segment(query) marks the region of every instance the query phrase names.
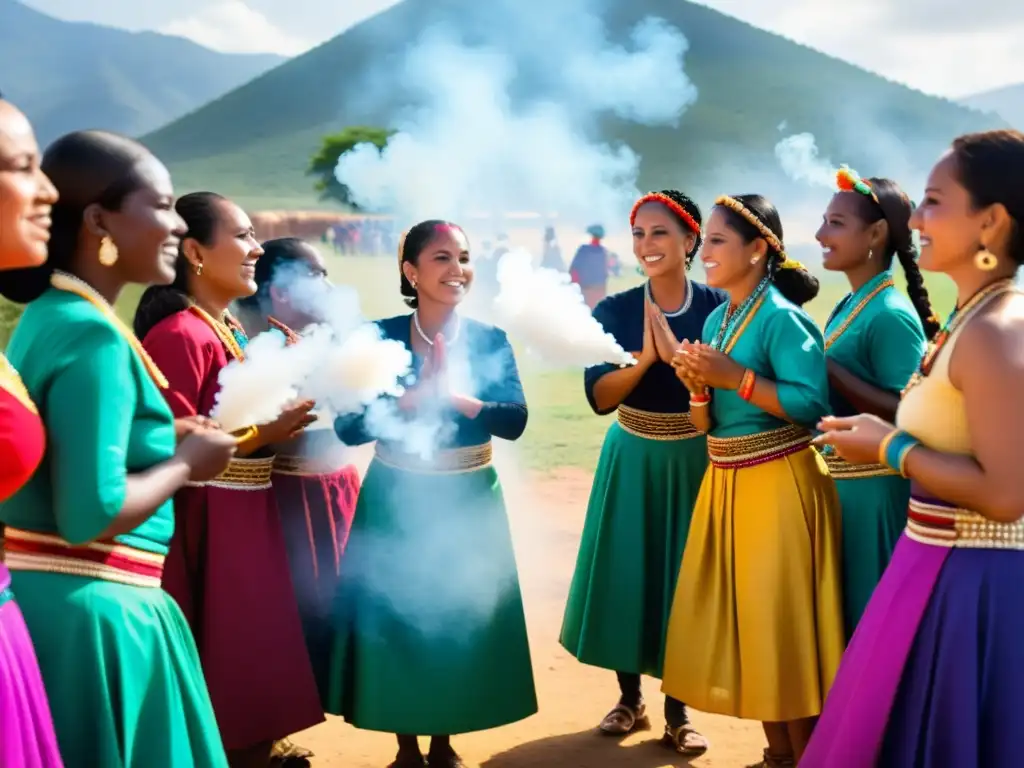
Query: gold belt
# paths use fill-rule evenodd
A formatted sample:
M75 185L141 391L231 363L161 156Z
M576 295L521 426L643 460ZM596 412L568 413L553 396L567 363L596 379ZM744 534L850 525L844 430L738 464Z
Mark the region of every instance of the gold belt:
M274 457L273 466L273 473L277 474L301 476L320 476L333 474L341 468L307 457L280 454Z
M623 430L633 435L649 439L667 441L687 439L702 435L694 426L688 413L660 413L645 411L620 404L617 410L618 423Z
M225 471L211 481L187 484L193 487L214 487L235 490L259 490L271 487L271 478L274 468L275 456L259 458L233 458Z
M427 473L452 473L473 471L490 465L493 452L492 445L490 441L480 445L451 449L436 450L427 460L418 456L399 451L377 442L375 449L375 459L388 466L408 471Z
M111 541L72 545L56 535L7 527L5 533L3 561L11 571L27 571L66 574L140 587L161 587L165 556Z
M811 435L806 429L795 425L789 425L776 429L744 436L725 438L708 437L708 449L711 462L714 466L735 469L762 464L798 452L810 445Z
M975 512L917 498L911 496L906 531L907 537L920 543L943 547L1024 550L1024 520L1008 523L1002 523L991 520Z
M823 452L822 455L833 478L840 480L890 476L897 476L900 474L883 464L869 464L863 465L851 464L833 452Z

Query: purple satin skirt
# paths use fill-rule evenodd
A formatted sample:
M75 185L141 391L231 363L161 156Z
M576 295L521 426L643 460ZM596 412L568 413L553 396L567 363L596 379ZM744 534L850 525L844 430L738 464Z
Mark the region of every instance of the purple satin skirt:
M63 768L53 728L49 706L31 640L22 616L10 590L10 573L0 564L0 768Z

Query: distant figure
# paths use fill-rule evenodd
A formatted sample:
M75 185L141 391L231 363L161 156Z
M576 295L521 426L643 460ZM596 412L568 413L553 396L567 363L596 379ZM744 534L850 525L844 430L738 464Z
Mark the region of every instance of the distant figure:
M554 270L561 272L565 272L565 266L554 228L549 226L545 229L541 263L541 267Z
M609 255L607 249L601 244L606 232L600 223L588 227L587 232L591 237L590 243L580 246L576 252L570 266L571 279L580 286L586 304L592 310L600 300L606 297L609 268Z
M498 278L498 264L501 258L510 251L507 234L499 233L496 239L497 241L493 251L489 248L484 249L480 258L475 262L475 275L474 282L477 294L484 298L489 299L496 298L500 290L500 284Z

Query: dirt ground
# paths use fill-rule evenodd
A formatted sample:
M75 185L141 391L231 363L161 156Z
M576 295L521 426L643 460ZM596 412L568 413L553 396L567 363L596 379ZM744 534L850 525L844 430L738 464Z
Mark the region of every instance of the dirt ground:
M658 681L645 679L644 689L652 719L652 730L620 740L599 735L595 726L618 698L614 673L579 664L557 642L566 595L573 570L591 480L589 473L565 468L543 477L516 472L514 457L497 455L496 460L503 481L515 542L528 623L540 712L526 720L499 729L455 737L452 742L469 766L491 768L665 768L688 765L739 768L758 761L764 743L760 724L693 712L693 723L711 740L711 749L705 756L688 762L658 746L663 724ZM294 736L293 741L315 751L314 768L384 768L393 760L396 746L393 736L356 730L339 718L329 717L327 723ZM365 455L356 462L365 466Z

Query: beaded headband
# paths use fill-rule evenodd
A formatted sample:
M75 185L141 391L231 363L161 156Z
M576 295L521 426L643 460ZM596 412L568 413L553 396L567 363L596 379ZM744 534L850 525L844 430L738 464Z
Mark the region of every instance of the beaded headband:
M636 201L629 216L630 226L634 225L636 216L640 207L649 202L656 202L665 206L674 214L681 219L688 229L695 234L701 234L701 228L692 215L677 202L667 195L659 192L652 192L644 195Z
M756 229L761 237L767 242L769 246L780 254L779 268L786 269L806 269L802 263L791 258L786 254L783 244L776 234L769 229L757 216L738 200L732 197L723 195L716 199L715 204L729 209L739 215Z
M840 191L855 191L870 198L877 204L879 203L877 195L867 180L861 178L858 173L843 163L836 173L836 182L837 186Z

